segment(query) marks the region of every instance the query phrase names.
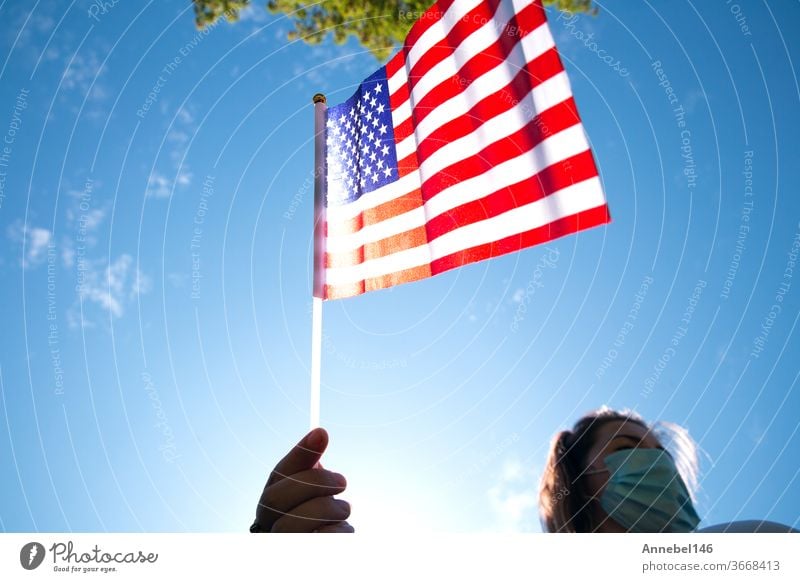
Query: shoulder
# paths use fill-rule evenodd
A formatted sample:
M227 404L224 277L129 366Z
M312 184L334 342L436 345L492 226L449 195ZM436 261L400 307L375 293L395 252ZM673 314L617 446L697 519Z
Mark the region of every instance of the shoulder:
M766 520L742 520L740 521L727 522L706 527L696 530L697 533L786 533L793 532L800 533L800 531L790 526Z

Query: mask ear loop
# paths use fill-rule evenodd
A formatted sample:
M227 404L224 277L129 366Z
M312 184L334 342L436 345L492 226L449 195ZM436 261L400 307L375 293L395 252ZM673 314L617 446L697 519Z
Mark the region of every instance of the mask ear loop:
M591 475L602 473L609 473L609 470L606 468L599 469L586 470L582 472L579 478L582 478ZM596 494L591 495L591 499L594 501L599 501L598 493L594 493Z
M579 478L580 479L587 476L602 473L610 473L609 469L605 468L601 468L599 469L590 469L584 470L581 474ZM590 495L589 499L592 503L600 505L600 499L601 493L597 492ZM593 527L592 531L596 531L594 524ZM592 517L591 522L594 521Z

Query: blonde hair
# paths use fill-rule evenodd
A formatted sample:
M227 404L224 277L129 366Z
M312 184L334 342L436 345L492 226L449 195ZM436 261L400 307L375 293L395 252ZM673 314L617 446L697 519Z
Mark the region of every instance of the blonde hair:
M628 410L615 410L604 406L581 417L570 430L561 431L554 436L540 483L539 498L540 519L544 530L550 532L594 532L598 524L593 523L590 499L584 488L575 485L584 472L588 453L594 443L594 437L600 426L611 421L635 422L651 432L671 455L694 500L698 487L698 465L697 446L685 428L674 423L660 422L649 424L636 412Z

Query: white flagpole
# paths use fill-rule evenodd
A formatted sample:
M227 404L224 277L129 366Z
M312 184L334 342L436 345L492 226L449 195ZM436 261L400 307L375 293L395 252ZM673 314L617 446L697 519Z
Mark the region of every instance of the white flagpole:
M326 170L325 112L327 108L325 95L318 93L313 96L315 123L314 223L314 269L312 311L311 383L310 408L310 429L320 427L320 393L322 326L322 307L324 295L325 256L323 227L325 222Z
M317 297L313 297L312 328L311 373L310 423L310 428L312 429L320 426L320 386L321 368L322 306L323 300Z

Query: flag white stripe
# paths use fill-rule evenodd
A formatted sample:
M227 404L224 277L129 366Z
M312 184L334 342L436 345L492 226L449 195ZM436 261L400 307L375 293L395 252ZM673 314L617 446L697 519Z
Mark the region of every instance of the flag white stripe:
M484 0L459 0L452 3L450 7L440 19L429 27L416 41L407 54L406 63L407 70L411 70L416 63L434 46L447 36L452 28L480 4Z
M559 219L604 205L605 201L599 177L594 177L563 189L547 197L508 211L500 215L462 227L439 237L430 243L351 266L326 269L326 285L345 285L423 265L463 250L525 232L551 223Z
M533 148L516 157L497 165L475 177L459 182L443 190L429 200L425 205L428 220L469 202L480 199L494 192L519 182L521 178L535 175L546 168L567 158L589 149L583 128L578 124L548 138Z
M508 80L500 78L496 80L490 76L483 83L489 88L507 85L511 79L508 75L508 68L522 67L554 46L554 40L545 21L539 27L522 37L520 41L515 44L506 61L499 63L495 69L484 74L481 78L491 74L504 73ZM455 73L434 67L423 76L427 83L434 87L453 77ZM405 66L398 69L388 80L389 93L393 94L408 81L408 72ZM407 101L397 108L396 117L393 112L393 118L396 127L411 116L411 108L406 106ZM450 111L452 106L465 100L456 97L436 107L436 111ZM467 111L474 103L463 109L459 108L457 113L453 113L454 116ZM419 95L419 90L415 88L414 99L421 99L424 95ZM459 61L462 66L467 59ZM486 96L494 91L487 91ZM479 82L480 78L472 83Z
M409 212L399 216L406 217L402 222L409 230L423 225L437 216L457 207L482 198L519 181L521 176L535 175L553 164L589 149L582 125L575 125L548 138L533 148L514 158L500 164L477 176L457 183L443 190L424 204L424 211L413 214ZM364 244L377 241L400 232L393 223L390 231L385 231L380 227L389 220L369 226L354 233L333 235L329 225L328 250L334 252L353 250ZM327 224L336 225L329 215Z
M509 54L508 59L476 79L455 96L434 107L415 128L415 133L420 141L432 133L446 122L466 113L480 101L498 91L498 88L506 88L522 68L553 46L553 40L548 28L544 24L518 42Z
M396 158L398 162L402 160L418 149L417 141L414 131L412 133L396 145Z
M411 116L411 105L409 100L405 100L404 102L395 109L392 110L392 117L394 128L396 128L407 119Z
M542 25L515 45L507 60L479 77L461 92L436 107L416 126L415 131L397 145L398 160L402 159L416 149L418 143L449 121L468 112L477 103L496 92L499 87L507 87L519 71L530 62L555 45L548 27ZM528 105L528 115L534 111L540 112L554 104L573 96L568 82L558 86L554 94L543 97L542 109L534 109ZM394 120L396 124L405 120L411 113L410 101L406 100L398 109L402 109ZM536 87L537 89L551 81L554 77ZM562 72L555 76L563 75L566 79L566 74Z
M408 78L407 75L407 71L404 64L403 66L399 67L392 76L388 78L387 82L390 95L394 94L400 88L407 83Z
M417 103L433 89L441 83L458 76L458 72L463 65L477 54L494 44L502 33L503 28L514 15L511 11L511 7L506 3L501 3L496 13L496 20L490 20L463 40L458 47L454 47L453 54L448 58L442 60L430 69L415 83L411 93L411 103Z
M431 260L430 248L426 245L420 246L408 249L352 266L339 268L326 268L326 285L333 286L354 284L371 277L376 277L401 271L405 269L430 264Z
M520 207L515 208L497 216L461 227L442 236L429 243L432 261L462 250L495 241L543 226L565 217L605 205L605 199L599 177L596 176L565 188L551 195Z
M329 226L326 252L333 253L351 251L369 243L411 230L425 224L426 220L423 206L419 207L374 224L367 226L356 232L340 235L332 234Z
M532 97L536 99L534 93L541 88L546 100L553 92L558 96L561 91L549 91L549 88L561 84L567 85L566 74L563 73L552 79L554 84L546 88L544 83L532 92L518 105L482 123L478 129L441 147L421 163L419 167L423 183L429 177L461 160L473 156L491 144L513 134L533 121L529 110L525 111L526 101ZM536 111L542 111L536 102ZM575 127L580 128L580 123L576 121Z
M517 110L529 123L535 114L539 115L551 107L571 97L572 94L566 72L561 72L540 84L517 104L500 115L513 116L512 111ZM421 143L424 138L439 127L429 126L423 127L430 117L424 119L415 132L411 134L397 145L397 159L400 160L418 148L417 143ZM459 111L449 112L443 108L437 119L440 125L454 119L465 112ZM469 88L466 92L465 103L470 103L469 108L485 96L480 92L469 93ZM478 131L459 139L469 138L473 139L484 140L483 133L475 137ZM454 148L459 141L449 143L446 147ZM480 132L485 130L488 120L484 120ZM481 149L490 143L487 139ZM492 119L498 119L498 115ZM440 150L433 156L439 154ZM510 131L506 135L514 132Z
M373 191L363 195L355 201L341 206L329 206L326 210L328 222L348 220L357 216L365 210L403 196L420 187L420 177L417 169L393 182Z

